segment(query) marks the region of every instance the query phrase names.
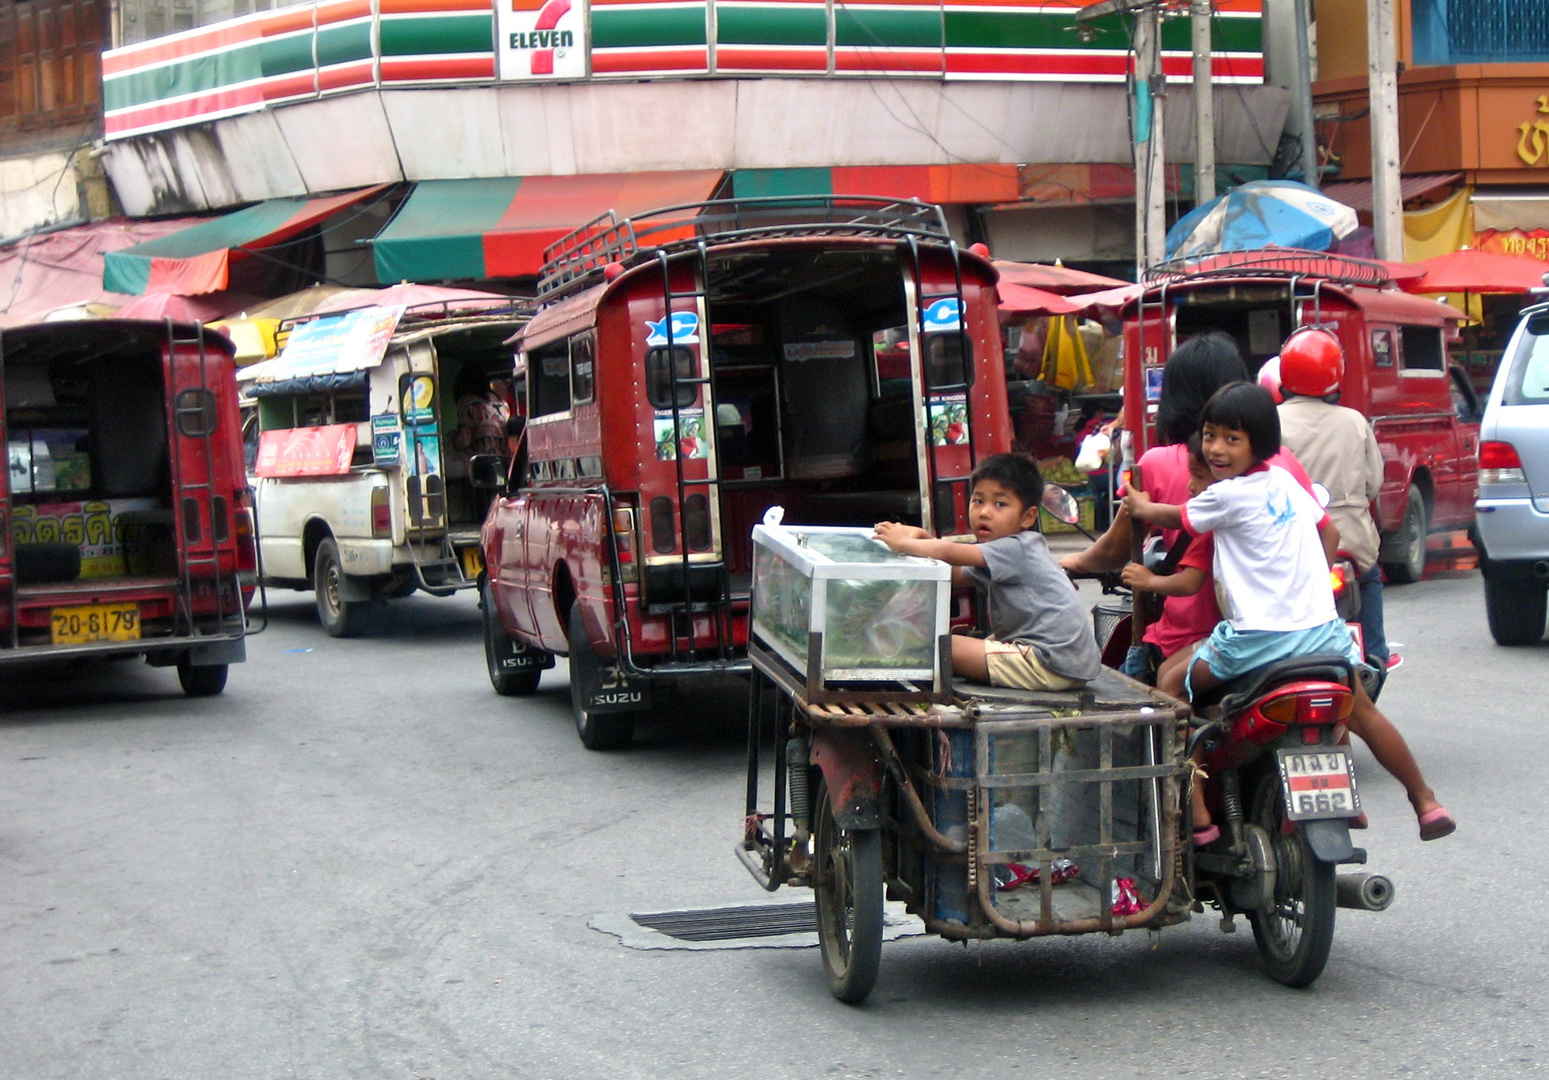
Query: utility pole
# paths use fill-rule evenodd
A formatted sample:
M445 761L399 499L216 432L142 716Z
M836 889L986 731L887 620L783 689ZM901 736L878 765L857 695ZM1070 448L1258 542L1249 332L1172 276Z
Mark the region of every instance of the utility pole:
M1134 17L1133 31L1134 73L1131 97L1133 152L1136 188L1136 260L1137 280L1143 280L1147 269L1165 259L1165 191L1163 106L1165 98L1165 81L1161 66L1161 0L1104 0L1077 10L1075 17L1077 24L1116 13L1129 13Z
M1404 257L1404 238L1400 184L1401 179L1398 122L1396 45L1393 0L1367 0L1367 13L1373 227L1378 258L1401 262Z
M1294 0L1295 46L1297 75L1294 107L1298 114L1301 130L1303 183L1316 188L1320 187L1321 171L1317 156L1316 137L1311 85L1312 80L1309 38L1310 21L1308 0ZM1367 0L1369 12L1371 0Z
M1195 166L1194 181L1196 206L1203 205L1216 197L1214 132L1213 75L1211 57L1211 0L1191 0L1190 9L1193 61L1193 93L1195 120Z

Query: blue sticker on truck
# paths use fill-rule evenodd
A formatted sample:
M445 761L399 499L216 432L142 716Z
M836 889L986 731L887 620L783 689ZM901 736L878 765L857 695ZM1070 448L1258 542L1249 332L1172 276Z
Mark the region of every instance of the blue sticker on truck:
M648 334L646 342L649 347L663 347L669 344L668 338L669 320L673 345L698 344L699 316L694 312L673 312L668 319L654 321L646 320Z

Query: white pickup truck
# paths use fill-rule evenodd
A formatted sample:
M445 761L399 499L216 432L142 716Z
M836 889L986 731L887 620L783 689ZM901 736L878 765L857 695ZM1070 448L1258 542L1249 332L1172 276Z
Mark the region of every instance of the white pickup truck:
M506 342L526 321L513 304L486 305L473 310L365 308L296 323L280 356L242 371L245 395L256 407L260 442L254 469L262 580L270 587L314 589L320 621L330 635L347 638L362 633L374 605L421 590L440 596L475 587L482 567L478 544L483 505L466 478L466 453L454 448L458 417L452 388L467 367L487 376L510 379L514 354Z

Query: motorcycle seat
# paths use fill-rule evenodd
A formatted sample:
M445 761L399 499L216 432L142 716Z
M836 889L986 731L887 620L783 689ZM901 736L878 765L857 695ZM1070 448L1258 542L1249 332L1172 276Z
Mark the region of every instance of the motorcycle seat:
M1348 657L1340 654L1316 654L1289 658L1249 671L1198 696L1192 704L1197 715L1203 715L1208 708L1216 715L1237 713L1271 685L1292 681L1309 680L1323 680L1340 683L1353 688L1354 666Z

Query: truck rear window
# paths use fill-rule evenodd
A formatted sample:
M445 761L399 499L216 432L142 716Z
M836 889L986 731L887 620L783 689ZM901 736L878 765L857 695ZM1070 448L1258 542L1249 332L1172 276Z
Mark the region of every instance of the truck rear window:
M1549 403L1549 313L1533 316L1518 344L1503 395L1503 404L1512 405Z

